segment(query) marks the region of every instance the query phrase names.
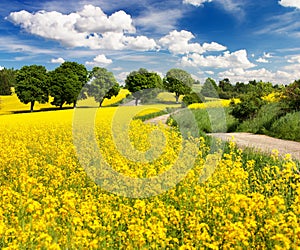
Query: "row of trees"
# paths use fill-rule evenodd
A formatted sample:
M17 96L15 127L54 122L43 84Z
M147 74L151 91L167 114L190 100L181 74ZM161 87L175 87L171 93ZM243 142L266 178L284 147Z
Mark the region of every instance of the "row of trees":
M84 65L73 62L65 62L52 71L47 72L46 68L43 66L34 65L22 67L16 74L15 83L15 92L22 103L26 104L30 103L30 110L33 111L35 102L44 103L49 102L49 96L53 97L51 104L61 108L65 104L73 104L75 108L78 99L84 99L88 96L94 97L101 107L104 98L110 98L119 93L120 87L118 83L115 79L112 73L103 68L98 67L94 67L92 71L88 72Z
M65 104L73 104L75 108L77 100L93 97L101 106L105 98L111 98L119 93L120 87L112 72L108 72L106 68L94 67L89 73L84 65L73 62L65 62L52 71L47 71L45 67L37 65L24 66L19 70L2 70L1 86L6 88L0 93L6 95L11 95L11 87L14 86L15 92L22 103L26 104L30 103L30 110L33 111L36 102L45 103L49 101L49 96L53 97L51 104L61 108ZM178 104L179 95L192 95L187 98L192 103L191 99L195 98L196 94L192 92L192 85L197 82L193 79L189 73L181 69L173 69L169 70L163 79L156 72L151 72L141 67L138 71L132 71L127 77L125 81L125 87L132 93L137 105L140 100L148 98L152 95L157 94L157 91L163 89L175 93L175 99ZM197 101L202 101L198 97Z

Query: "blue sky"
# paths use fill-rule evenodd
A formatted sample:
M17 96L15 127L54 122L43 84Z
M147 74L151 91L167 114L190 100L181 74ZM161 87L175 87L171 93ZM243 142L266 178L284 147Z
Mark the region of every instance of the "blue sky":
M170 68L183 68L202 82L209 76L218 81L228 77L233 82L246 82L253 79L273 82L275 84L287 84L300 78L300 0L268 0L262 1L240 0L113 0L38 1L1 0L0 5L0 67L20 69L22 66L35 64L44 65L49 70L56 68L64 61L74 61L84 64L89 70L96 66L104 67L113 72L121 83L128 73L141 67L157 72L163 76Z

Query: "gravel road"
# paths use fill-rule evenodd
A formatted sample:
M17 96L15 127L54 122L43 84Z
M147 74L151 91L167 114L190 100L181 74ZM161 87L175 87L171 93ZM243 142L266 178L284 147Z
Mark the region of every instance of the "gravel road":
M223 140L231 140L235 141L237 145L243 148L250 147L262 152L270 153L273 149L277 149L280 155L284 156L284 155L289 153L295 159L300 160L300 143L292 141L279 139L263 135L247 133L214 133L209 135L219 138Z

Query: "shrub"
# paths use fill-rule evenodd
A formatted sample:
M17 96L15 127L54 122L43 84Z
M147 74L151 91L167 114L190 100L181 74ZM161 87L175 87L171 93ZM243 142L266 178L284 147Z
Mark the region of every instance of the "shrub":
M285 139L289 140L300 141L300 132L299 134L300 128L300 112L292 112L294 113L289 113L286 115L277 120L271 127L270 132L271 130L270 135L274 136L278 138Z
M196 103L203 103L204 99L204 98L200 93L198 94L194 92L193 91L192 93L185 95L182 100L182 106L185 107L186 107L191 104Z

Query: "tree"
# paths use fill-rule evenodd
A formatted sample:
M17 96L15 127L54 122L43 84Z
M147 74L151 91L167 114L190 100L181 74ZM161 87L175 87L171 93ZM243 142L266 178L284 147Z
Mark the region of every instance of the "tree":
M233 103L231 104L233 107L230 113L241 122L242 122L248 119L254 118L258 111L265 103L259 96L254 93L250 93L252 94L245 95L241 98L241 102L235 104Z
M88 91L88 95L94 97L95 101L99 102L99 106L101 107L104 100L106 98L110 99L113 96L119 95L118 94L120 90L120 87L114 76L112 72L107 71L107 69L98 67L94 67L89 77L91 81L87 86Z
M187 106L194 103L203 103L204 97L200 94L194 93L196 92L192 92L190 93L185 95L182 100L182 107Z
M0 70L0 95L11 95L12 93L11 88L15 85L16 71L13 69L9 69L3 68L5 69Z
M173 93L175 93L176 103L178 103L179 97L180 95L184 95L189 94L192 90L192 85L195 81L188 72L185 71L181 69L177 69L173 68L175 69L170 69L167 73L165 78L163 80L163 84L165 89Z
M129 90L131 92L135 99L135 104L137 105L139 100L146 97L146 94L149 94L149 91L145 91L145 90L150 89L161 89L162 87L162 80L160 76L156 73L154 72L149 72L145 69L141 68L137 71L134 71L129 74L125 80L125 88Z
M215 82L212 78L207 78L202 88L200 93L204 96L208 97L212 97L217 98L218 96L218 87Z
M34 105L36 101L40 103L46 103L48 100L48 76L46 68L44 66L33 65L29 66L23 66L18 72L16 76L15 92L22 103L26 104L31 103L30 109L31 113L33 111Z
M63 104L73 104L75 108L76 103L81 90L87 82L88 78L88 73L84 65L73 62L65 62L58 67L54 71L50 72L51 82L50 91L50 95L55 99L50 103L52 104L61 108L62 108Z
M284 100L283 100L285 104L287 104L289 110L297 111L300 110L300 79L295 81L294 82L286 87L284 91L284 96L285 96Z

